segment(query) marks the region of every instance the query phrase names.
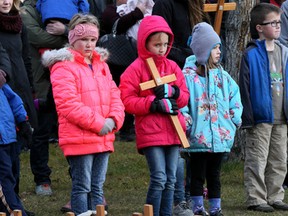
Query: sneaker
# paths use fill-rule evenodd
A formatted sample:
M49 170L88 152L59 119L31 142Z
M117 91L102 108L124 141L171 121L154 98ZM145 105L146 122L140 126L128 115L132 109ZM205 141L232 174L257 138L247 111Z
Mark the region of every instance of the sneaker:
M174 207L173 212L173 216L191 216L193 215L193 211L190 209L189 208L186 202L187 201L183 201L181 202L177 205Z
M249 206L247 209L249 210L263 212L273 212L274 210L275 209L271 206L265 203L262 203L264 204Z
M204 210L205 211L198 211L194 213L194 216L209 216L208 212Z
M224 216L221 210L219 210L213 213L210 213L210 216Z
M46 196L52 195L52 190L49 184L40 184L42 185L37 185L35 191L37 195L41 195Z
M285 203L281 201L277 201L275 202L271 205L274 209L279 210L288 211L288 204Z
M27 210L25 208L24 210L27 216L35 216L35 213Z
M63 213L72 212L71 206L71 202L69 201L68 203L61 207L60 211Z

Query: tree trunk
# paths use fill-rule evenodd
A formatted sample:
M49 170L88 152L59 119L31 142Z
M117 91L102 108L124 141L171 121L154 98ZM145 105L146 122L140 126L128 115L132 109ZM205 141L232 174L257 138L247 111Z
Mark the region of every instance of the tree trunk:
M237 7L235 11L226 12L224 25L225 41L225 50L226 48L224 67L234 79L238 84L238 76L242 55L247 43L250 39L249 30L250 20L250 12L257 0L237 0ZM230 155L230 159L244 159L243 151L245 132L241 130L239 130L236 135L234 145L232 151Z

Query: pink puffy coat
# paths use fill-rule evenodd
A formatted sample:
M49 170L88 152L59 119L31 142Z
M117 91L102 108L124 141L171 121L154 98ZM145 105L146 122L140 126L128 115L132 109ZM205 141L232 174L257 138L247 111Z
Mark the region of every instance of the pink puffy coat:
M124 117L124 107L120 97L120 92L113 80L107 64L103 61L98 53L94 51L93 56L92 71L88 64L84 62L84 58L80 53L68 48L62 48L64 49L47 52L43 55L43 64L51 67L51 81L53 89L53 94L58 115L59 127L59 144L65 156L82 155L109 151L113 153L114 149L113 143L115 139L114 132L120 129L123 123ZM116 124L116 130L104 136L99 136L98 134L104 125L105 118L113 118Z
M180 95L177 101L178 107L181 108L188 104L189 94L182 71L176 63L166 58L171 48L174 36L166 21L161 16L147 16L142 21L139 28L137 45L139 57L128 67L122 75L120 82L121 97L125 106L125 110L130 113L135 114L135 120L136 140L138 151L145 147L156 146L173 145L177 144L180 145L180 142L170 118L168 114L158 113L150 113L150 106L155 97L153 89L141 91L139 84L151 80L152 78L145 61L148 57L153 57L161 77L175 73L177 80L169 84L176 85L180 88ZM170 45L165 56L163 57L157 56L148 51L145 45L147 38L150 34L157 32L166 32L169 36L170 39L169 44ZM184 118L179 110L178 117L183 128L186 129Z

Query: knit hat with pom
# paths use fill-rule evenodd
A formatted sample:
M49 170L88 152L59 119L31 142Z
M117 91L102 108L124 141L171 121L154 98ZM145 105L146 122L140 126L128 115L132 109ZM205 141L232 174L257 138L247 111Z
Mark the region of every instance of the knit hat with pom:
M220 38L216 32L214 30L212 26L205 22L201 22L194 26L193 30L192 31L192 37L190 45L190 47L196 57L197 62L201 65L205 65L207 62L210 56L211 51L217 44L221 44L221 42Z

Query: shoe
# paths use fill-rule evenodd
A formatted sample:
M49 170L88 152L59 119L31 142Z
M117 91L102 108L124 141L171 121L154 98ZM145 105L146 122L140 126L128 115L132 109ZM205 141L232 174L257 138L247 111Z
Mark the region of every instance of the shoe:
M210 216L224 216L224 215L221 210L216 211L218 212L210 213Z
M208 212L204 210L204 211L199 212L195 212L194 215L195 216L209 216Z
M173 212L173 216L191 216L193 215L193 211L190 209L189 208L186 202L187 201L183 201L181 202L177 205L174 207Z
M274 210L275 209L271 206L265 203L262 203L264 204L249 206L247 209L249 210L263 212L273 212Z
M68 203L61 207L60 211L63 213L72 212L71 206L71 202L69 201Z
M279 210L288 211L288 204L285 203L281 201L277 201L275 202L271 205L274 209Z
M35 213L27 210L26 209L24 210L27 216L35 216Z
M49 184L40 184L42 185L37 185L35 191L37 195L49 196L52 195L52 190Z

